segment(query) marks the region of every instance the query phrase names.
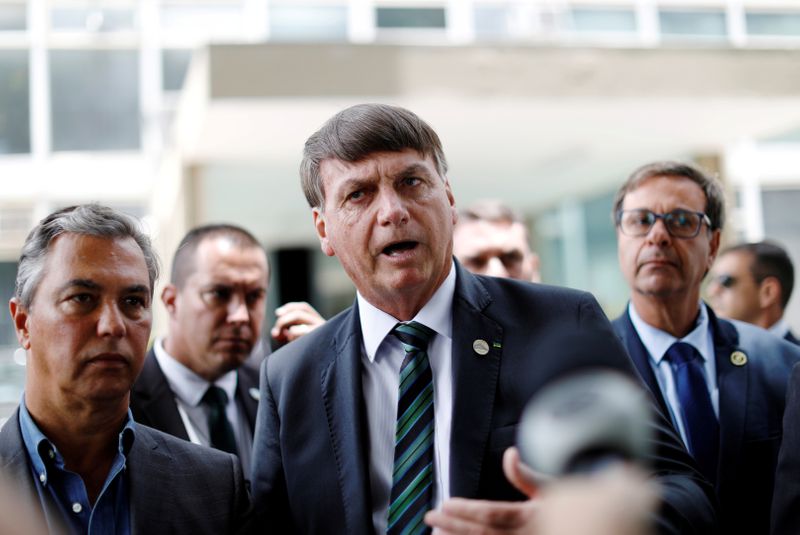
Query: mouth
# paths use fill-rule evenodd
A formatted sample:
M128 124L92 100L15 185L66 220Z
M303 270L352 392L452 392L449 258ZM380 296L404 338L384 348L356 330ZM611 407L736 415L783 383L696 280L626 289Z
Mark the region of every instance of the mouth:
M128 366L128 359L122 355L113 353L105 353L93 357L89 359L88 364L111 367Z
M399 242L393 243L381 250L382 254L389 256L396 256L408 251L414 250L418 246L418 242L414 241L401 241Z

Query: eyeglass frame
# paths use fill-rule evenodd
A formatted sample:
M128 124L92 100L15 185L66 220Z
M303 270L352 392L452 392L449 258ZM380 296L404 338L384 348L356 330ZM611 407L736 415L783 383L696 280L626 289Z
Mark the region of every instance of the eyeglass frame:
M648 209L641 208L625 210L621 209L616 212L616 225L624 235L631 237L642 237L647 235L655 225L660 218L664 223L664 226L670 236L679 239L692 239L698 236L704 222L711 230L711 221L708 215L704 212L681 209L676 209L666 213L658 213ZM646 231L640 234L630 234L624 231L621 225L623 214L627 212L644 212L654 215L654 220ZM669 216L673 218L676 213L693 214L701 217L696 229L693 234L685 236L675 235L671 230L666 218Z

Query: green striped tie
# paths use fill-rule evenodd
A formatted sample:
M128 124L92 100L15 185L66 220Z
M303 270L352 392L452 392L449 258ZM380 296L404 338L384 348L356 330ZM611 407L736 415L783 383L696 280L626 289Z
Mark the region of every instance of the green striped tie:
M424 514L433 507L434 458L433 454L434 434L434 407L432 374L427 353L428 343L436 333L424 325L414 322L397 325L392 332L403 344L405 355L400 371L400 381L395 442L394 464L387 530L387 534L394 535L426 534L431 531L423 521Z

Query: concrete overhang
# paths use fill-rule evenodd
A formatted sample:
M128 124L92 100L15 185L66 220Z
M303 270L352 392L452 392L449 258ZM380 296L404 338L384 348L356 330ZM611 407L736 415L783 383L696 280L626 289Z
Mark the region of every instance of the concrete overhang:
M213 45L196 55L178 109L174 133L175 148L192 182L195 222L213 219L232 219L248 226L269 244L315 242L308 209L300 191L297 168L305 139L335 112L351 104L374 101L398 104L412 109L432 125L441 137L450 166L449 176L459 204L485 196L501 198L529 213L573 197L613 190L633 167L654 159L721 154L728 145L794 129L800 124L800 54L795 50L689 49L589 49L524 46L414 46L319 44L260 44L252 45Z

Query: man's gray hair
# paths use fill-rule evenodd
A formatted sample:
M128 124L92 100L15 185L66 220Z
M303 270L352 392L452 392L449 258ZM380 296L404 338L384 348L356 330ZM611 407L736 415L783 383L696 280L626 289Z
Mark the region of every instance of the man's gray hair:
M19 261L15 286L15 296L21 305L27 308L31 306L36 291L44 273L44 264L53 240L63 233L70 233L107 238L133 238L142 251L148 269L151 297L159 274L159 259L152 247L149 237L142 232L137 220L128 215L108 207L93 203L64 208L53 213L41 220L28 235L22 249Z
M691 165L675 161L661 161L643 165L635 170L617 192L613 204L612 218L617 221L617 214L621 209L626 194L637 188L644 182L652 178L665 176L670 177L686 178L698 185L704 192L706 199L705 213L711 222L710 230L723 229L725 218L725 197L720 182L708 175L698 168Z
M425 157L431 157L440 176L444 179L447 171L447 164L439 137L433 129L414 113L404 108L381 104L359 104L341 111L332 117L306 141L300 168L301 186L310 206L323 208L324 196L322 180L319 172L321 161L332 158L351 163L360 161L377 151L397 152L407 149L415 150Z

